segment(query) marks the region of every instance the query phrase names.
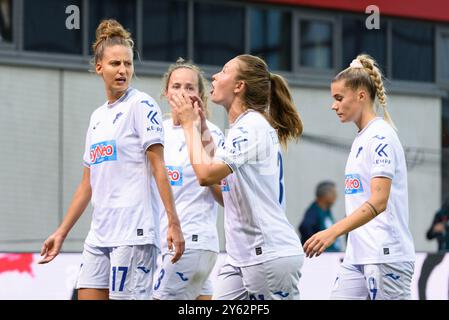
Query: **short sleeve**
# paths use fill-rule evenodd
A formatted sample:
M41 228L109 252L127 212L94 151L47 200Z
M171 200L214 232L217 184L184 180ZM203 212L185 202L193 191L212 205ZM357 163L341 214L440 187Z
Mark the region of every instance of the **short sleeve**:
M222 148L218 148L216 153L215 158L224 162L230 167L233 172L241 166L247 163L257 163L265 159L269 153L270 149L270 139L275 138L268 131L252 126L240 126L238 127L234 127L230 130Z
M218 127L214 127L210 129L210 133L215 144L218 148L222 148L224 144L225 140L224 134L222 132Z
M371 139L369 147L371 166L370 170L371 178L378 177L386 177L392 179L395 175L396 160L395 153L395 146L394 141L390 138L383 136L376 136Z
M90 152L91 146L91 128L92 124L90 120L89 125L89 126L86 133L85 144L85 148L83 158L83 165L88 168L90 168L91 160Z
M140 95L133 106L134 118L134 127L136 132L140 139L143 150L147 150L147 148L154 144L164 144L162 117L162 113L159 106L154 99L145 94L144 95Z

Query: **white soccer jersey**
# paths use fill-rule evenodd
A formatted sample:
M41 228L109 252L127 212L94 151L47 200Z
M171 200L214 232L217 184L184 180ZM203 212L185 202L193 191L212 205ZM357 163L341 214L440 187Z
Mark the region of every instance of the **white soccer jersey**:
M303 250L299 239L292 226L288 221L283 208L285 193L283 182L282 156L276 131L270 125L263 115L257 112L249 110L238 117L231 126L224 147L217 150L216 159L222 160L232 169L233 173L226 177L222 183L222 189L224 201L224 212L226 243L226 250L228 254L228 262L232 265L238 267L253 265L281 257L303 254Z
M90 168L90 181L92 189L92 196L91 201L94 208L91 227L85 243L92 245L102 247L129 245L154 244L159 247L159 209L155 191L156 186L145 151L151 144L163 144L163 132L161 111L155 100L146 94L130 87L123 96L112 104L106 103L93 112L87 132L84 159L84 165Z
M345 263L354 264L362 264L383 263L407 261L414 261L415 257L413 240L408 225L409 218L407 180L407 172L404 151L397 135L393 128L381 118L375 118L358 134L352 145L345 169L345 197L346 215L350 215L371 197L370 182L373 177L386 177L392 179L391 190L386 210L366 224L350 232L348 238Z
M186 244L186 248L193 249L210 250L218 253L219 249L218 236L216 224L217 212L217 206L211 191L209 187L204 187L200 186L190 161L188 150L186 145L184 132L181 126L175 126L171 118L163 121L165 146L164 151L164 158L169 178L173 193L177 211ZM168 251L167 240L167 233L168 223L165 211L161 203L161 249L164 254ZM209 130L216 146L224 143L224 136L220 129L207 120Z

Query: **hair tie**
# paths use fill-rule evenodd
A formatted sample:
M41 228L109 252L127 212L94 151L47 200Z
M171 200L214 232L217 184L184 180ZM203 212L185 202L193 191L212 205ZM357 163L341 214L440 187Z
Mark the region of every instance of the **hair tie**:
M353 68L364 68L364 67L360 61L361 60L355 59L350 63L350 67Z

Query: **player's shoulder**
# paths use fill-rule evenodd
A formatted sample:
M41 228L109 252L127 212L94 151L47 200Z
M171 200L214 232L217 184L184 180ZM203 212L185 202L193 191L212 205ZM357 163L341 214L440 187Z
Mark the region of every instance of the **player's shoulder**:
M371 130L367 132L366 145L369 149L373 150L378 154L379 150L388 149L396 150L398 152L403 149L402 145L396 132L394 128L384 120L380 119L371 126Z
M220 135L221 134L223 134L222 130L216 125L212 122L208 120L206 120L207 126L209 129L209 131L214 132Z
M152 107L158 106L158 104L156 100L151 96L145 92L139 90L134 88L132 88L129 93L129 96L127 100L134 105L138 105Z
M396 132L394 128L383 119L379 117L379 119L371 124L366 133L367 139L370 141L397 141L398 137Z
M91 121L102 117L102 115L107 108L107 101L100 106L95 109L91 114L90 119Z
M235 123L232 128L234 130L246 131L253 132L268 131L271 129L273 129L264 115L256 111L250 111L245 114L237 121Z

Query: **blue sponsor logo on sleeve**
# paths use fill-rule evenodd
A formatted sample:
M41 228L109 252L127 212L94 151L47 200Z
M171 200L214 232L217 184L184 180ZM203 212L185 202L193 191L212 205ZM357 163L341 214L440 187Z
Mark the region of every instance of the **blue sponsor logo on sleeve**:
M241 148L241 144L248 141L249 140L243 137L239 136L235 138L232 141L232 145L233 147L238 149L240 152Z
M388 158L388 156L386 152L385 153L385 149L388 145L389 144L385 144L381 143L382 144L379 144L375 150L375 151L379 157L383 157L384 156Z
M157 120L156 118L158 114L158 112L153 110L148 113L147 117L150 121L151 123L156 125L160 125L160 124Z
M362 184L362 181L359 174L347 174L345 180L345 194L353 194L362 193L364 192Z

